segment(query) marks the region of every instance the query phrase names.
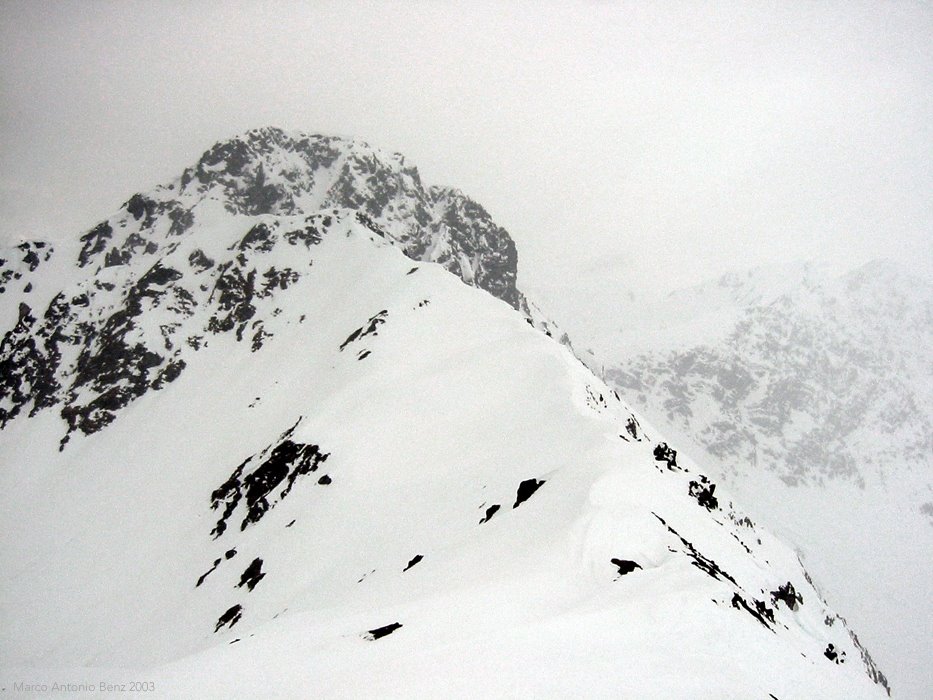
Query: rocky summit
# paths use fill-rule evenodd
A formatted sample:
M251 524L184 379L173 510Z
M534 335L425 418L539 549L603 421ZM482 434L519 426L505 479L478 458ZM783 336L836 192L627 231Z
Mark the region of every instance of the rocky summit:
M133 195L118 212L81 235L76 269L55 272L75 282L46 299L33 291L27 278L52 252L44 242L24 242L3 262L4 304L19 312L0 349L0 425L26 410L33 412L56 405L69 425L62 444L74 430L89 435L110 422L127 403L174 380L186 368L182 348L198 349L208 336L230 332L256 351L270 335L257 306L294 283L311 263L310 249L333 227L345 227L350 220L392 243L414 260L436 262L469 283L527 312L526 302L516 287L517 255L514 242L481 206L455 189L423 186L418 171L397 154L387 154L355 140L292 134L266 127L215 145L179 178L148 193ZM238 229L246 221L252 222L234 244L216 247L218 228ZM282 264L257 267L254 254L272 260L280 243ZM192 325L201 308L210 309L203 327ZM159 309L158 328L142 328L154 318L151 309Z

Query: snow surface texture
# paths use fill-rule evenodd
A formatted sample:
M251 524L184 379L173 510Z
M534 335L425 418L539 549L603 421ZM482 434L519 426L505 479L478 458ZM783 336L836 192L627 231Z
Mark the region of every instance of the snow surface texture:
M933 689L933 631L929 603L933 596L927 559L933 543L933 286L894 264L878 261L833 278L812 264L734 274L672 294L643 308L626 303L606 377L634 405L729 484L772 527L802 550L809 567L826 586L829 598L857 623L904 697L928 698ZM641 329L654 319L655 329L648 349Z
M342 207L322 195L336 185L305 180L302 137L238 156L240 144L284 136L267 129L214 148L172 188L197 192L184 206L143 194L83 237L75 257L53 256L41 289L2 297L12 326L3 339L0 542L5 569L0 577L0 656L4 684L146 680L164 697L677 697L884 698L886 681L845 621L827 606L794 552L754 523L691 461L684 458L559 343L512 307L526 308L514 287L514 246L476 204L459 209L484 232L468 257L439 253L453 243L452 226L420 224L408 195L393 202L399 215L378 220L368 199L341 185ZM292 188L324 208L296 213L293 193L283 198L277 175L297 169ZM332 164L350 157L359 145L314 137L333 146ZM224 184L249 170L251 187ZM382 174L375 173L365 186L382 192Z

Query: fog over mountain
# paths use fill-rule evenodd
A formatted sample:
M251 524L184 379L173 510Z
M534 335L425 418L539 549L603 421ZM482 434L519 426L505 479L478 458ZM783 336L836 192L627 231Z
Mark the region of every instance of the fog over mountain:
M361 138L417 161L427 180L468 190L510 231L526 257L522 275L535 285L573 277L600 277L607 292L618 277L674 289L736 268L813 258L858 263L889 255L929 270L931 162L933 14L924 3L824 3L808 8L716 3L687 8L640 2L534 4L485 2L343 3L245 2L230 6L142 2L56 3L55 9L16 0L2 4L0 99L6 111L0 127L0 222L3 238L65 238L89 225L114 202L174 176L177 166L195 160L206 145L265 124ZM580 309L602 300L602 294L577 294Z
M563 696L584 686L595 693L691 698L701 691L760 697L930 697L929 551L933 544L933 298L933 41L933 11L925 3L821 3L814 7L591 2L537 3L58 2L9 0L0 14L0 483L3 489L0 667L4 687L99 669L105 678L148 669L168 698L204 694L187 679L214 678L207 694L267 696L252 659L276 668L284 698L296 687L340 695L375 688L383 694ZM314 676L299 668L295 648L313 655Z

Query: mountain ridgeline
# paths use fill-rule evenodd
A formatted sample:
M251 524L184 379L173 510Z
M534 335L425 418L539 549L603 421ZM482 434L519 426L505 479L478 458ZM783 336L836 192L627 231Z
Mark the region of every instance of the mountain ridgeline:
M0 349L0 534L0 663L62 679L66 669L120 669L155 682L168 697L419 697L734 697L881 698L889 691L886 678L844 618L829 606L796 553L756 523L702 467L678 451L570 352L517 289L515 244L480 206L455 190L425 187L404 159L349 140L260 129L212 147L176 180L128 200L118 212L79 237L70 256L28 242L3 255L1 320L8 325Z
M933 548L933 287L915 266L877 259L844 272L809 263L742 271L674 292L644 311L632 303L618 313L629 325L619 333L606 378L638 410L756 508L756 515L794 543L833 601L856 623L904 697L929 697L933 672L924 660L933 654L933 628L927 609L933 591L922 574L911 575L916 557Z

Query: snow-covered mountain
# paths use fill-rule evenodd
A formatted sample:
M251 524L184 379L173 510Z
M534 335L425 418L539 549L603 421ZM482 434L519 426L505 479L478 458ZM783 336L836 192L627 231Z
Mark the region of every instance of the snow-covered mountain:
M930 465L933 443L933 287L928 280L917 278L889 263L872 263L825 284L805 283L793 292L747 306L722 341L665 351L637 354L607 374L637 402L663 410L667 421L692 434L715 456L734 466L750 463L775 472L788 483L823 481L830 478L883 479L894 469L922 470ZM703 298L692 289L694 301Z
M15 693L57 693L54 684L153 683L161 697L654 697L883 698L888 683L847 623L827 605L795 553L754 522L694 463L677 452L561 344L540 329L515 285L517 259L512 241L481 207L455 191L422 187L416 169L357 142L264 130L216 145L176 181L130 199L116 214L46 259L47 247L23 246L4 258L6 331L0 350L2 374L0 640L3 684Z
M641 323L657 318L650 348L634 337L638 322L617 331L618 344L606 373L609 383L736 490L766 521L801 548L809 566L827 586L830 598L860 623L899 688L910 687L912 697L924 697L933 687L933 676L925 661L933 653L929 575L906 576L933 546L933 285L895 264L878 260L834 278L811 265L734 274L667 296L667 316L643 313ZM911 683L897 684L898 677L911 678ZM694 332L700 324L707 334Z
M189 334L184 319L208 298L220 306L211 321L211 331L236 329L238 340L246 334L257 349L268 335L264 318L256 315L255 300L269 298L275 289L286 289L300 274L286 263L256 280L243 262L250 248L264 249L279 220L254 218L266 215L286 218L293 230L284 232L290 242L310 247L336 221L349 215L371 230L394 241L412 259L437 262L466 281L520 308L526 305L516 286L517 255L513 241L483 208L456 190L422 186L418 172L398 154L386 154L363 143L331 137L293 135L267 127L215 145L178 179L147 193L132 196L117 213L82 235L77 267L93 274L77 275L66 269L45 276L55 280L71 276L79 287L71 298L54 288L36 291L16 275L33 271L40 258L34 243L24 242L17 251L26 253L2 275L22 284L23 303L6 302L4 320L18 323L6 341L17 361L3 366L0 423L16 415L25 402L34 410L63 400L70 431L94 432L112 419L117 409L184 370L181 345L200 342ZM179 280L179 266L167 268L162 261L182 250L187 257L186 266L206 275L191 287L171 284L170 299L160 304L168 315L158 331L145 338L136 332L135 318L142 312L142 299L162 296L159 287ZM231 221L249 221L254 225L240 242L237 255L212 246L219 237L203 231L230 226ZM120 306L123 311L89 334L82 308L110 314ZM60 355L63 343L81 351L77 371L69 373ZM33 307L44 311L41 319L33 314Z

